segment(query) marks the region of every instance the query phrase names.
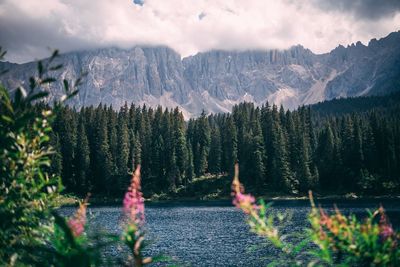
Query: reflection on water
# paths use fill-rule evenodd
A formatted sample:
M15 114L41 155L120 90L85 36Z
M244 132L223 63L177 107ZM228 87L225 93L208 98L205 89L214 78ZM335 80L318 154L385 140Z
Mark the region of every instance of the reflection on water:
M156 255L163 254L173 257L175 261L181 265L192 266L265 266L277 251L269 246L265 246L262 239L249 232L243 216L239 211L229 205L229 202L222 202L206 203L202 202L192 203L153 204L146 206L146 217L148 232L148 238L151 242L145 251L146 255ZM290 214L281 231L288 232L300 231L308 226L306 216L309 211L308 201L277 201L271 211ZM92 229L103 229L117 234L121 228L121 207L102 206L89 208L94 217L90 221ZM335 201L343 213L353 213L361 217L366 215L366 209L378 207L381 202L377 200L361 201L349 201ZM384 205L394 225L398 227L400 223L400 201L384 201ZM107 249L106 254L115 256L123 252L114 247ZM63 208L62 212L69 215L73 212L73 208ZM331 202L325 201L322 206L331 206Z

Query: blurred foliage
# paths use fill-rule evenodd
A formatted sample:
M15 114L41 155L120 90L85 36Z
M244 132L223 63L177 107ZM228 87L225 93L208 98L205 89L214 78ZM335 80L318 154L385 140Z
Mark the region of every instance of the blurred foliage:
M370 214L364 221L359 221L354 215L348 216L344 216L335 206L335 214L329 215L321 208L316 208L311 193L310 195L312 210L309 216L311 227L309 231L312 241L321 249L314 254L329 265L356 266L400 266L400 249L399 245L400 239L400 234L393 229L382 207Z
M27 92L22 86L16 89L13 100L5 88L0 84L0 206L0 258L4 261L16 261L30 256L23 248L27 246L42 244L50 233L51 216L50 212L56 205L56 200L62 187L60 178L49 174L45 171L50 165L49 157L53 152L48 143L51 130L50 123L53 118L52 112L48 110L42 110L35 113L33 103L47 96L47 92L40 89L43 85L53 82L53 78L46 76L47 71L54 69L50 64L57 55L56 50L46 65L38 62L38 78L29 78L29 88Z
M42 101L48 96L47 85L56 81L50 74L62 68L62 65L55 65L54 60L58 55L57 49L45 62L39 61L37 65L37 76L29 78L29 86L28 90L21 86L17 88L12 96L4 86L0 85L0 216L0 265L33 265L43 259L41 250L32 250L45 246L50 239L59 236L62 232L66 233L61 217L55 216L54 209L58 207L62 186L60 177L53 175L48 172L51 162L50 157L54 152L49 143L52 130L50 125L54 118L53 112L48 108L35 106L35 103ZM54 109L65 101L76 95L78 91L75 87L80 84L82 78L78 78L72 88L67 80L63 81L65 93L60 100L54 103ZM0 58L6 53L0 49ZM54 221L56 228L52 227Z
M80 204L78 209L74 215L67 219L58 214L57 209L61 203L67 201L74 202L73 198L60 195L63 188L60 177L50 173L52 157L55 153L50 143L50 137L52 133L51 123L63 103L78 93L77 87L81 84L83 75L73 83L63 80L64 95L58 100L54 101L52 109L47 105L40 105L48 96L47 85L57 81L50 74L55 71L60 70L63 66L52 64L59 53L55 51L50 58L37 64L37 77L29 77L29 89L27 90L21 86L17 88L12 96L7 89L0 85L0 240L0 266L109 266L117 264L139 266L152 262L169 260L165 257L143 257L142 252L144 245L144 204L140 184L140 169L135 174L132 185L128 190L124 207L129 217L125 230L121 236L117 235L93 231L87 231L86 209L88 204L88 198ZM126 261L118 256L110 259L101 256L102 248L122 240L130 249L134 258L132 262ZM0 49L0 59L6 54Z
M262 200L257 203L252 195L244 194L244 187L239 181L239 173L238 164L236 164L232 188L233 204L244 212L247 216L247 222L252 232L265 238L280 251L278 255L274 255L274 259L270 262L270 266L392 266L400 266L400 234L393 229L382 207L370 214L365 220L361 221L353 215L345 216L335 207L335 214L329 215L321 208L317 209L310 191L311 211L309 215L310 228L300 233L289 233L292 237L296 236L301 238L289 238L289 234L282 234L279 227L287 219L281 214L275 214L269 209L271 204L265 204Z

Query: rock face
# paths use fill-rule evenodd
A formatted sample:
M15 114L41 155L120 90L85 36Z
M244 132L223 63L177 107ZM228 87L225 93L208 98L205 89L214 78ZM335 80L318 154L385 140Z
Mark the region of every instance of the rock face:
M267 101L290 108L334 98L376 94L386 94L400 89L400 31L379 40L373 39L366 47L359 42L347 47L340 46L326 54L317 55L301 46L295 46L287 50L251 51L234 52L220 51L213 51L202 53L182 59L179 54L166 47L137 47L127 50L116 48L108 48L89 51L73 52L62 55L58 60L64 65L63 71L53 74L59 78L67 78L72 80L82 71L88 72L78 96L71 101L76 107L103 104L118 108L126 102L153 106L160 105L167 107L179 106L187 118L199 115L203 109L209 112L228 112L234 104L243 101L251 101L261 105ZM7 73L0 76L0 80L9 88L15 88L20 85L25 86L29 77L35 74L36 62L22 64L0 63L0 70L9 69ZM61 84L51 84L49 101L55 97L60 97L63 93Z

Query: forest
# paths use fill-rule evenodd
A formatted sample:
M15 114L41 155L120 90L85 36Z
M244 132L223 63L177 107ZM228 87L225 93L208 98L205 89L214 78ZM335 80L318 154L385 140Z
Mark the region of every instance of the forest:
M399 96L367 97L333 100L291 111L267 103L259 108L250 103L244 103L234 106L231 114L203 114L197 118L185 121L179 109L150 108L145 106L125 105L117 111L110 106L85 107L80 110L68 107L58 109L51 141L57 152L52 157L51 171L61 176L67 192L83 195L89 191L102 196L119 196L129 183L129 178L137 163L142 165L143 190L146 196L158 193L169 193L186 186L196 177L218 175L232 177L234 163L238 160L241 170L242 181L248 190L259 195L269 192L278 192L284 194L304 194L310 189L321 194L339 194L352 192L367 195L389 195L400 191L400 139ZM368 108L359 108L364 102Z

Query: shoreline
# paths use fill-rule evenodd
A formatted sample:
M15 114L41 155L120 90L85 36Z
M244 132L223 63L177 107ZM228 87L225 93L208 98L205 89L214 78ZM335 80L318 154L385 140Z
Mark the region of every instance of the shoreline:
M208 198L196 197L189 198L187 197L172 197L164 199L158 199L146 198L145 203L150 205L182 205L199 206L207 204L217 206L219 205L224 206L231 205L231 198L225 197ZM349 195L321 195L319 196L315 195L314 200L323 204L330 204L339 203L344 201L348 202L352 202L385 201L400 201L400 195L363 196ZM309 198L306 196L286 196L284 195L280 196L262 195L255 198L262 199L266 202L272 202L275 204L279 205L280 203L285 204L291 203L295 204L299 204L303 203L309 205ZM122 205L123 198L98 197L94 197L89 200L90 206ZM63 195L60 201L60 206L66 207L69 206L76 206L81 199L78 197L70 195Z

